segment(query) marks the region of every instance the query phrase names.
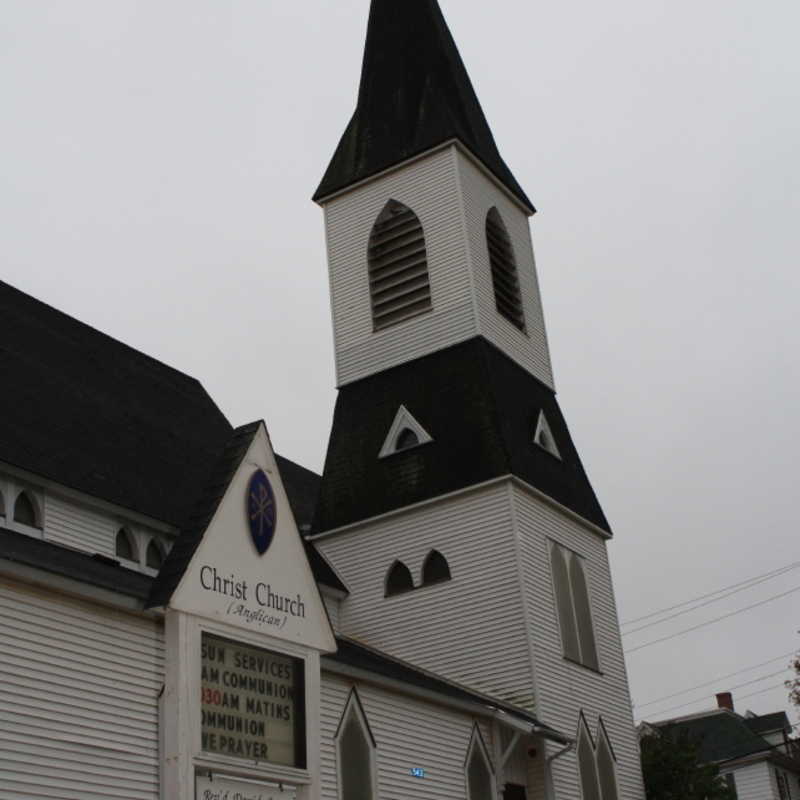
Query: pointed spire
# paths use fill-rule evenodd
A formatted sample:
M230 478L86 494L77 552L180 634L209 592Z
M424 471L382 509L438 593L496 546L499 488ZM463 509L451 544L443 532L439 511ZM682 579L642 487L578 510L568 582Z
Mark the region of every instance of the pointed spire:
M531 202L502 159L458 51L436 0L372 0L357 108L343 136L314 198L318 200L372 175L452 139L457 139L475 156L530 210L534 210Z

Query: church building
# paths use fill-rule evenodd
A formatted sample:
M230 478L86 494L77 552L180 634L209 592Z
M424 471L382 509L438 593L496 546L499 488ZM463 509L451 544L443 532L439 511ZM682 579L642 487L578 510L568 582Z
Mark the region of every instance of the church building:
M338 396L322 476L274 453L264 421L233 428L197 381L0 282L0 362L7 377L0 429L0 800L643 800L644 792L607 550L612 534L557 403L529 225L533 203L505 164L436 0L372 0L357 107L314 196L325 216Z

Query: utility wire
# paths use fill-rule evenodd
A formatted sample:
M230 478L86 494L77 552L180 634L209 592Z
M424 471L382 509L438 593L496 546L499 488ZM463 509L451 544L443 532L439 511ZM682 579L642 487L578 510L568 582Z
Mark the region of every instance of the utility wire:
M800 590L800 586L796 586L788 591L778 594L756 603L744 607L699 624L674 633L636 646L625 651L628 655L647 647L670 640L729 618L744 612L770 603L794 593Z
M717 684L721 681L749 671L795 655L795 650L786 654L734 672L723 675L708 681L686 689L639 704L635 704L636 709L642 708L686 694L697 689Z
M633 634L691 612L722 600L740 592L751 588L769 580L779 577L789 571L789 569L783 569L782 571L753 581L745 585L725 593L683 609L660 619L652 621L631 630L623 632L622 636Z
M736 686L730 687L730 691L733 691L783 674L788 668L756 678L742 683ZM702 701L706 699L705 696L680 704L651 712L654 714L660 714L686 707ZM748 695L742 696L747 697Z
M756 584L791 571L800 567L800 560L779 568L721 588L714 591L649 613L620 623L622 627L646 620L683 607L687 605L713 597L729 590L741 588L742 590Z

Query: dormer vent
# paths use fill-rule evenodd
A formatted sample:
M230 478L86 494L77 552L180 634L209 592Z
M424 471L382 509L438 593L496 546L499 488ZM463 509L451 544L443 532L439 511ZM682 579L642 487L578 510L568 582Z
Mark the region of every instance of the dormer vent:
M555 457L561 459L560 451L557 446L551 430L544 413L544 411L540 411L533 439L534 443Z
M525 322L516 263L510 237L497 209L493 207L488 213L486 220L486 238L491 268L496 307L499 313L521 330L525 331Z
M370 238L368 252L369 280L374 330L378 331L430 310L432 305L424 234L420 220L412 210L395 200L390 200L376 220Z
M430 435L405 407L401 405L397 412L378 456L382 458L434 441Z

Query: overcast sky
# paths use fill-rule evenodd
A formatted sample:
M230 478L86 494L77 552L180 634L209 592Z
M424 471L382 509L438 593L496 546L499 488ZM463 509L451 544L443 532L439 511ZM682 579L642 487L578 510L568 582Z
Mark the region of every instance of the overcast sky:
M800 379L797 354L800 85L800 5L794 0L626 0L441 2L505 159L537 207L532 229L560 402L616 538L609 545L622 621L800 561L797 524ZM354 107L368 10L368 0L227 0L0 0L0 278L201 380L234 425L264 417L277 451L318 471L322 466L335 395L328 287L321 211L309 201ZM713 706L713 693L780 671L800 644L800 591L713 625L628 655L632 695L638 705L774 658L767 664L695 691L635 710L638 719L669 716ZM624 638L629 648L800 587L799 568L727 599ZM761 713L786 708L785 672L735 690L735 697L773 687L736 705Z

